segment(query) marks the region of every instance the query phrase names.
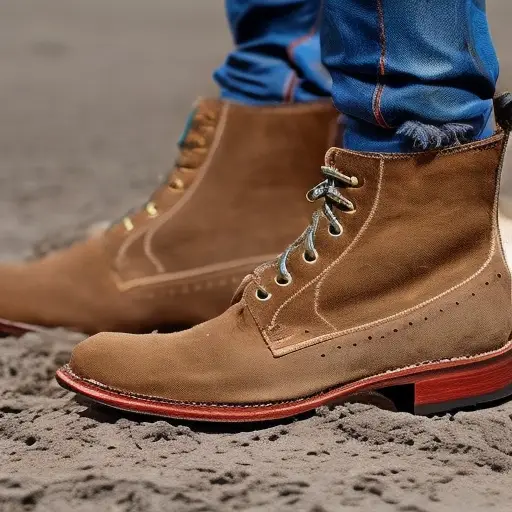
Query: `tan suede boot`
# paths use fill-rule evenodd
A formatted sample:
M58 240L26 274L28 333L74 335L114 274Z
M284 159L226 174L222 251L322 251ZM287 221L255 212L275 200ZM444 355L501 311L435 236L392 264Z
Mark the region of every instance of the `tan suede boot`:
M62 385L104 404L131 411L181 418L220 421L253 421L287 417L370 390L411 399L403 408L418 413L432 413L512 395L512 325L511 276L501 248L497 217L499 179L507 136L502 130L493 137L454 148L415 154L375 154L332 149L327 153L324 170L325 180L308 194L311 200L323 198L325 203L303 235L275 261L260 267L242 281L231 308L219 317L182 333L137 335L102 333L76 346L69 365L57 372Z
M252 107L212 99L199 101L180 145L180 154L168 182L163 184L144 207L110 228L87 240L32 262L0 266L0 332L20 332L34 327L27 324L49 327L61 326L89 333L105 330L140 332L193 325L218 315L225 310L240 279L256 265L275 256L311 214L311 208L303 202L304 189L315 183L313 166L329 146L336 131L336 111L330 102L286 106Z

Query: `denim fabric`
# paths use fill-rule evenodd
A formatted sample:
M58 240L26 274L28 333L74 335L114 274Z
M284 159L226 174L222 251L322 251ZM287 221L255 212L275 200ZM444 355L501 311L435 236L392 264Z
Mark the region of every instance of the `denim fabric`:
M319 26L322 0L226 0L227 15L233 36L235 48L228 56L224 64L214 72L214 77L221 90L221 97L247 104L260 104L313 101L330 95L331 79L320 60Z
M405 136L410 133L418 141L431 138L439 144L441 140L438 134L482 139L492 132L492 99L498 74L498 65L488 26L484 0L322 0L226 0L227 12L236 47L214 75L224 98L251 104L312 101L330 94L331 84L326 68L332 77L332 94L335 105L344 116L345 126L343 142L345 147L362 150L394 152L411 150L415 143ZM320 31L324 68L320 62L320 40L317 27Z
M487 137L492 131L492 100L498 75L498 64L488 27L484 0L325 0L321 36L323 62L330 71L333 81L333 99L336 106L345 116L344 146L353 149L394 152L410 150L412 143L397 134L397 129L408 121L416 121L441 128L448 123L461 123L470 125L471 139Z

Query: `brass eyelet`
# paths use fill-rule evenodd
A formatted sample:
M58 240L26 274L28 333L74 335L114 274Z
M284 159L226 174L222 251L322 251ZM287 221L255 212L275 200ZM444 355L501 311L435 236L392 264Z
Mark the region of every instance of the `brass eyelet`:
M353 200L349 201L352 203L353 209L349 210L343 210L343 213L351 215L357 212L357 206L355 201Z
M315 250L314 257L313 259L307 252L303 252L302 257L305 262L309 264L313 264L317 261L318 257L318 254Z
M288 286L291 284L292 280L291 276L287 279L281 279L281 280L276 276L274 279L275 283L279 286L284 287Z
M127 231L129 232L133 230L134 229L134 225L132 221L129 217L125 217L123 220L123 224L126 230Z
M154 202L150 202L146 205L146 209L145 207L147 214L151 217L155 217L158 215L158 211Z
M169 187L175 190L180 191L184 189L184 181L179 178L175 178L169 185Z
M258 288L255 293L255 295L258 300L263 302L268 300L271 298L272 294L268 292L261 290L263 289Z
M352 176L351 179L352 182L350 186L353 188L360 188L364 185L365 181L363 176L359 177L355 176Z
M338 231L334 231L334 227L330 223L328 230L330 236L334 237L338 237L342 235L343 234L343 230L340 224L340 230Z

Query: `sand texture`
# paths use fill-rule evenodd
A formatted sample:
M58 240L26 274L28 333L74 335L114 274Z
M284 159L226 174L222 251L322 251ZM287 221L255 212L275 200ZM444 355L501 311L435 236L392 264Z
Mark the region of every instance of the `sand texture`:
M431 418L416 417L403 413L395 413L360 404L321 409L315 414L295 421L272 425L250 425L243 428L173 422L122 415L77 401L54 382L53 372L66 358L71 347L80 337L59 330L43 336L28 335L19 340L7 339L2 342L0 365L2 388L0 403L0 510L78 511L103 510L139 512L167 510L186 511L243 510L335 511L342 510L422 511L510 511L512 466L512 402L483 410Z
M295 421L269 425L247 425L241 429L148 419L118 414L80 402L57 385L53 377L55 369L66 361L80 335L57 330L41 335L0 339L0 511L74 512L223 511L303 511L506 512L512 510L512 402L485 409L432 418L415 417L357 404L326 409ZM119 217L125 210L141 202L172 162L173 146L194 96L216 91L209 83L210 70L221 62L230 42L224 23L221 1L189 0L4 0L0 9L0 163L0 259L24 258L42 253L81 237L91 223ZM496 32L504 50L512 14L509 0L491 0ZM505 81L511 68L503 51Z

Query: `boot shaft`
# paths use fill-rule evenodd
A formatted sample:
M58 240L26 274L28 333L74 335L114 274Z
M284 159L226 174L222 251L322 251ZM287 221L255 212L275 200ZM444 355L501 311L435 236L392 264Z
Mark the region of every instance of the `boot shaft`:
M287 106L251 107L218 100L208 100L208 111L213 113L215 127L208 131L201 164L192 170L178 167L169 183L180 182L180 189L165 187L152 200L162 212L141 230L127 236L123 241L116 260L116 270L122 280L130 280L167 272L185 272L206 266L222 265L239 261L254 265L274 257L308 220L312 211L311 206L302 200L304 192L314 184L316 163L333 142L336 131L336 113L330 102ZM205 109L204 102L199 108L202 113Z
M318 257L313 261L307 261L302 243L290 253L287 264L293 281L284 286L276 282L276 265L258 270L244 291L244 297L273 352L278 355L351 332L364 331L373 326L402 318L403 322L391 329L412 328L420 318L425 322L434 312L428 310L430 304L446 297L446 308L457 307L466 325L478 314L481 329L511 331L510 274L502 252L497 221L498 190L506 137L502 132L489 139L442 151L405 155L366 154L334 149L327 152L326 165L358 180L357 188L337 183L342 195L355 206L355 212L336 209L336 216L344 230L341 236L334 236L327 215L321 214L314 236L314 244ZM487 315L479 315L470 299L485 290ZM262 288L271 295L263 300L258 290ZM444 306L436 306L438 314Z

